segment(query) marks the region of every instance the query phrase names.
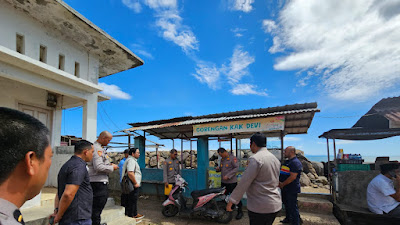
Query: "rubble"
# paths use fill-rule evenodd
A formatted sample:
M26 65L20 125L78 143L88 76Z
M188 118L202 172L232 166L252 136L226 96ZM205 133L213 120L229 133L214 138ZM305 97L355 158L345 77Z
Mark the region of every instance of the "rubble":
M327 178L323 176L324 174L324 164L320 162L314 162L310 161L304 156L304 152L300 150L296 150L296 154L303 166L303 171L300 178L300 183L302 187L308 187L306 186L317 188L321 187L329 189L328 182ZM146 168L162 168L163 163L169 156L169 151L158 151L158 155L155 151L148 151L145 158ZM197 151L183 150L183 155L181 158L181 151L178 150L178 160L180 161L183 159L184 164L183 164L186 169L197 168ZM209 167L217 167L219 162L218 157L219 156L216 150L209 150ZM242 150L240 154L242 156L240 160L240 167L245 168L247 165L247 159L254 154L249 150ZM111 157L111 162L118 164L121 159L123 158L123 154L116 152L111 152L107 154ZM278 153L274 152L273 153L279 160L280 156L280 151ZM158 163L156 162L158 157Z

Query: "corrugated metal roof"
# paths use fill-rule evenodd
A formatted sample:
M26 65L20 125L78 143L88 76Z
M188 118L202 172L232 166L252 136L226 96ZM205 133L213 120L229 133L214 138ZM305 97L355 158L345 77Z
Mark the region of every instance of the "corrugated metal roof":
M304 104L298 104L274 107L239 111L206 115L194 117L181 117L165 120L159 120L142 123L130 123L134 127L124 130L126 132L140 130L145 131L150 134L158 137L164 139L189 138L193 137L193 125L200 124L218 122L230 121L257 118L262 118L283 115L285 116L285 134L300 134L307 133L308 129L310 126L315 113L320 111L317 107L317 103L306 103ZM239 134L235 134L235 136L245 136L251 134L241 133Z
M262 114L244 115L228 117L211 118L195 119L178 122L169 123L145 126L134 127L124 130L126 131L145 130L161 128L177 126L188 125L202 124L204 123L217 122L234 120L245 119L254 118L267 117L281 115L293 114L311 112L319 112L319 109L314 108L316 109L309 109L295 110L280 112L278 112Z

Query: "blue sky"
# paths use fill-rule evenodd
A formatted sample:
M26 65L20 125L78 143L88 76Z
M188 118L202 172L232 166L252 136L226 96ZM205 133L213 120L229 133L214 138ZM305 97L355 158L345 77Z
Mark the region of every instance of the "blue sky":
M286 136L286 144L296 146L309 155L326 155L326 142L317 136L332 128L349 128L381 98L400 96L400 47L398 43L400 36L400 3L396 1L348 0L337 4L337 0L295 0L291 1L225 0L184 1L178 0L121 0L89 1L67 0L65 2L142 58L146 64L140 67L100 79L105 94L111 96L111 100L98 104L98 132L105 130L115 131L127 128L129 122L142 122L190 115L197 116L206 114L316 101L321 112L316 115L307 135ZM400 137L376 141L337 141L337 147L348 153L360 153L366 155L399 155ZM82 109L65 110L63 116L62 134L81 136ZM154 137L150 139L166 144L166 149L171 149L172 141L160 141ZM211 142L211 148L218 147L217 143Z

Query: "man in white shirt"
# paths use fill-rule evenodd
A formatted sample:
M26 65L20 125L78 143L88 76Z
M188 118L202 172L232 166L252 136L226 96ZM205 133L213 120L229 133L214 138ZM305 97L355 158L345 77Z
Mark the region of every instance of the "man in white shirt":
M397 163L391 163L387 164L380 165L381 174L377 175L369 184L367 190L367 198L368 206L371 212L378 214L386 214L390 216L400 218L400 187L396 190L394 189L393 180L396 180L400 185L400 165Z

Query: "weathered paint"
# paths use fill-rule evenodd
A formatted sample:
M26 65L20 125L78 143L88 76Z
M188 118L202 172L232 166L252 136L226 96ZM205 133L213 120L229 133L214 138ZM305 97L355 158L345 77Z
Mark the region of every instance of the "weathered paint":
M197 162L198 167L197 168L197 188L200 189L204 189L208 187L207 182L207 171L209 163L209 159L208 154L209 154L208 143L208 137L202 137L197 139Z
M145 138L141 136L139 136L134 138L134 144L135 148L139 148L140 154L140 156L138 160L138 165L139 163L140 168L144 168L146 167L145 162Z
M143 168L145 169L141 169L142 175L143 185L142 183L141 193L154 195L158 194L163 197L164 193L163 174L163 170L161 169ZM185 197L190 197L190 193L194 190L199 190L201 189L197 187L197 170L195 169L183 169L182 172L182 176L186 181L188 184L188 188L187 188L185 193L184 194Z

